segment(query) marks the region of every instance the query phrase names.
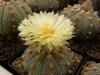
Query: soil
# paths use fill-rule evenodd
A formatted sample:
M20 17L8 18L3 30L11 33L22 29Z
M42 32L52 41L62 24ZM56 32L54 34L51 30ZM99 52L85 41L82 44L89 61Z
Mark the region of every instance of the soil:
M14 36L12 40L10 40L4 39L7 37L0 37L0 60L2 61L3 60L7 60L17 52L18 52L18 51L22 45L23 42L20 40L18 39L20 38L15 37Z
M20 58L18 58L14 61L13 62L11 65L13 69L21 75L24 75L24 71L23 66L21 61L23 60Z

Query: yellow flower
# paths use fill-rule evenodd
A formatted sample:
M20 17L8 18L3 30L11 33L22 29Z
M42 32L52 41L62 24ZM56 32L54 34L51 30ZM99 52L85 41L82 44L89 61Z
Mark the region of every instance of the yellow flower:
M49 47L47 48L51 51L54 49L52 48L59 47L60 47L66 44L68 44L67 40L71 39L73 37L73 33L74 29L73 24L70 20L70 19L64 17L64 15L54 14L54 12L47 13L45 12L42 12L38 13L33 13L32 17L30 14L28 17L29 18L24 19L18 28L19 32L20 31L19 35L24 41L25 39L25 44L27 45L31 45L35 43L36 43L40 46L42 47L43 46Z

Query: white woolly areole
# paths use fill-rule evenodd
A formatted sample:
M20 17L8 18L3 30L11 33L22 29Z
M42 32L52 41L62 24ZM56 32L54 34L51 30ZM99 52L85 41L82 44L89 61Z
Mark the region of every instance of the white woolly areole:
M42 12L38 13L33 13L32 17L31 15L27 16L29 17L23 20L18 28L19 32L20 31L19 35L22 39L23 40L24 40L26 45L31 45L35 43L36 43L40 46L39 47L45 46L48 47L48 48L51 52L53 49L53 48L62 46L69 43L66 41L70 39L74 36L73 35L74 28L73 24L70 19L64 17L64 15L54 14L54 12L48 12L50 13L44 12Z

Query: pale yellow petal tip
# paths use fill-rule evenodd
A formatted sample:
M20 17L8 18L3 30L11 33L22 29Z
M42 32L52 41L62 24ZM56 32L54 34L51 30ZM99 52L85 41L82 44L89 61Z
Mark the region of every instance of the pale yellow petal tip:
M42 45L46 45L51 52L55 46L56 47L63 46L67 40L70 40L73 36L74 31L74 27L73 23L69 18L65 18L64 15L54 14L54 12L48 12L50 13L45 12L41 12L39 13L33 13L33 15L28 16L28 19L24 19L18 28L19 32L20 31L19 35L22 39L23 40L25 41L25 44L30 45L36 43L37 43L42 46Z

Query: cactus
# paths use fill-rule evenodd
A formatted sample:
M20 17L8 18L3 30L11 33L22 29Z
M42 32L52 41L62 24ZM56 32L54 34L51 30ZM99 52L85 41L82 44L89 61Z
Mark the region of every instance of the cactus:
M75 23L76 31L75 29L76 34L76 38L79 40L83 40L92 39L96 38L97 34L98 36L100 32L100 19L97 14L97 12L93 11L92 6L92 2L89 0L86 1L81 5L78 4L73 6L68 6L70 7L66 8L62 11L62 14L65 14L65 17L67 14L67 18L68 17Z
M67 47L63 47L56 51L56 48L52 53L48 52L48 50L44 48L40 51L42 52L37 51L39 50L33 46L29 46L25 51L21 58L22 61L21 61L23 65L23 68L25 73L24 75L46 75L44 74L49 75L63 75L67 74L68 75L72 74L73 71L74 73L75 67L75 61L74 57L75 53L74 53L70 51L69 51Z
M67 0L26 0L26 1L32 9L33 11L37 11L40 10L38 11L43 10L49 11L54 10L52 11L65 7L63 6L67 6Z
M25 51L24 54L20 57L24 72L25 72L24 75L26 74L27 75L66 75L64 74L70 75L75 70L75 66L77 61L75 57L75 53L72 52L68 46L69 42L68 44L67 40L70 40L73 36L74 27L72 22L68 19L65 18L64 15L54 14L54 12L49 13L43 12L39 12L41 13L34 13L32 14L34 15L30 16L24 20L22 22L18 28L19 32L20 30L19 36L20 36L22 40L24 40L26 45L30 45L29 46Z
M17 29L18 26L22 19L23 20L26 16L27 18L27 15L32 13L31 10L31 8L25 3L21 1L8 0L2 1L4 0L0 0L0 36L8 36L10 41L10 39L13 39L11 37L13 33L17 33L18 32Z
M100 63L93 62L89 64L89 66L84 67L83 71L82 71L82 75L100 75ZM88 68L88 69L87 68ZM87 69L87 70L86 69Z

